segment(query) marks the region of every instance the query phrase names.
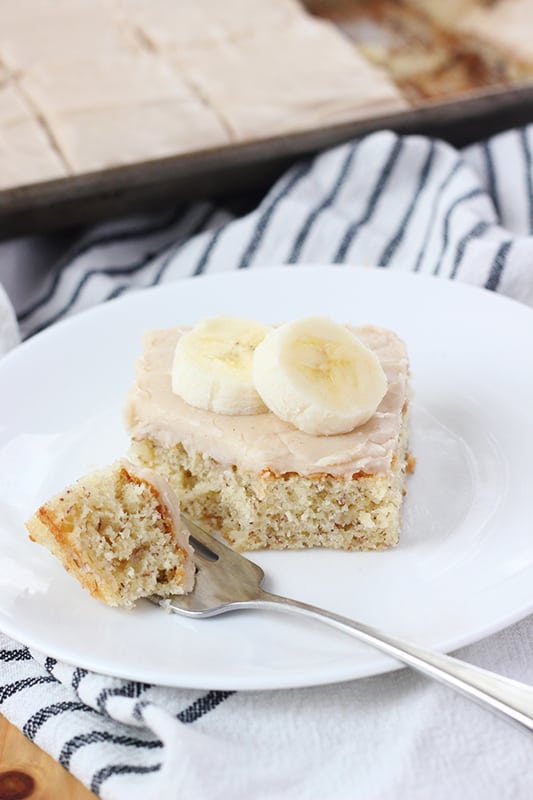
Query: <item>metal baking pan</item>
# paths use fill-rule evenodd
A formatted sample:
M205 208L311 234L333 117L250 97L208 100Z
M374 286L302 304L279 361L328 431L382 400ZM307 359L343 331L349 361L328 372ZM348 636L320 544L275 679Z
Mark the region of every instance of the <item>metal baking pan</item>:
M374 130L388 128L403 133L418 133L442 138L457 146L462 146L507 128L533 122L533 83L508 87L499 87L470 93L457 99L429 102L418 107L389 116L371 117L344 124L153 161L6 190L0 193L0 236L4 238L21 233L89 223L100 219L201 198L229 197L264 189L294 160Z

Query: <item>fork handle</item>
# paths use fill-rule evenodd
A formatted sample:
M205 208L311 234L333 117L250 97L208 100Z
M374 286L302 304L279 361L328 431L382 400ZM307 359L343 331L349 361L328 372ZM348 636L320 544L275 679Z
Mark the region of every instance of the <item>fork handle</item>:
M477 703L500 715L523 731L533 732L533 687L469 664L447 655L429 650L385 634L371 627L318 607L261 590L256 600L248 605L301 614L330 625L378 649L422 673L450 687Z

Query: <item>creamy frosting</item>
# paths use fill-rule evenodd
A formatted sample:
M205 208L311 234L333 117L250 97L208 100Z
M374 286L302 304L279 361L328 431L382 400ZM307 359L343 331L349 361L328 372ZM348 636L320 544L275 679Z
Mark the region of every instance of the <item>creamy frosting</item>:
M408 362L405 345L392 331L370 326L349 328L364 344L376 352L387 377L388 386L386 394L372 418L363 425L346 434L330 436L313 436L300 431L269 412L247 416L226 416L194 408L173 393L171 387L171 371L174 349L179 338L188 328L177 328L149 331L144 336L144 351L137 364L137 379L129 394L125 409L126 424L134 440L149 439L167 448L181 443L188 452L201 452L222 464L251 472L270 471L277 475L294 472L304 475L326 473L342 477L361 472L371 474L388 472L394 454L402 422L402 409L407 400Z
M118 460L129 473L140 480L153 486L157 492L171 519L175 539L179 547L185 551L183 586L183 590L186 594L192 590L194 583L195 567L192 557L194 552L192 547L189 543L189 532L182 520L178 498L166 480L152 470L133 463L124 458Z

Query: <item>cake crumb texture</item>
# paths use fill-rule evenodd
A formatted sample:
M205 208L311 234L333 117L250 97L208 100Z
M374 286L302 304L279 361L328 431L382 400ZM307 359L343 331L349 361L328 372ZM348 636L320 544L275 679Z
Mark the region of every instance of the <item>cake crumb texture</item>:
M168 507L160 490L163 481L155 475L152 483L149 474L122 460L82 478L41 506L26 524L32 540L45 546L93 596L112 606L132 606L137 599L155 594L163 597L183 593L192 587L192 564L187 547L181 544L176 536L180 517Z
M189 452L180 444L167 448L147 439L133 442L130 452L131 459L155 470L166 478L179 497L183 511L202 526L213 532L217 530L236 551L263 549L299 549L314 547L353 550L382 550L396 545L399 541L401 508L408 465L407 412L403 413L401 435L388 472L383 474L340 476L326 473L308 476L291 473L276 475L267 470L260 473L247 472L234 466L228 467L199 452Z

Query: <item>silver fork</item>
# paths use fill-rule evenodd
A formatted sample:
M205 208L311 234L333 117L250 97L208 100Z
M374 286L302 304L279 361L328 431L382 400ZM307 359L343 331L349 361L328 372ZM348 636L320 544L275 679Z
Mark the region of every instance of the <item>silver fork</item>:
M523 684L453 658L392 637L364 624L311 605L267 592L260 587L265 574L259 566L213 537L188 518L182 517L189 531L196 571L195 587L190 594L163 600L157 596L149 599L175 613L195 618L210 617L234 610L249 609L276 610L301 614L328 624L378 649L422 673L448 686L513 723L523 731L533 732L533 687Z

